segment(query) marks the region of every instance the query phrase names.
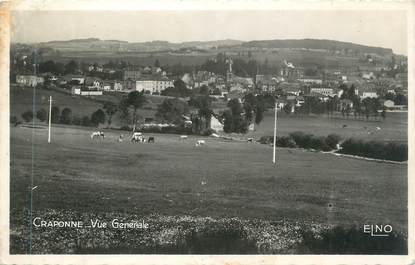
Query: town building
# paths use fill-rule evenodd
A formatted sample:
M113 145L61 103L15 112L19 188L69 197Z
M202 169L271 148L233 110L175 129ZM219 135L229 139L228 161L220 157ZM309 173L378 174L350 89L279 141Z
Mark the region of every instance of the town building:
M140 79L141 75L141 71L135 70L125 70L123 73L123 80L133 80L135 81Z
M283 64L281 67L280 74L286 81L291 82L296 80L300 78L304 75L304 70L301 68L295 67L291 62L287 62L285 59L283 62Z
M143 80L137 80L136 83L136 90L140 92L143 91L148 91L152 94L155 93L160 93L169 87L173 87L174 85L172 80L161 78L158 79L154 78L155 79Z
M20 85L22 85L34 87L36 86L44 83L44 78L39 76L33 75L16 75L16 83Z

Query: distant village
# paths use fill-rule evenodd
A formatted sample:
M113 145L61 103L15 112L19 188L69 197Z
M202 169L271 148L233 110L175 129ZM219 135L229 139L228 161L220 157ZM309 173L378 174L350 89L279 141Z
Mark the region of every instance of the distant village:
M153 65L141 66L123 62L102 64L79 62L72 60L65 64L51 61L36 62L35 56L25 55L15 53L11 62L11 81L17 85L30 87L45 86L58 88L82 97L99 97L106 93L128 93L136 91L149 95L174 96L189 98L188 94L180 95L173 92L178 81L186 86L186 90L198 93L202 91L214 100L228 101L235 99L242 103L247 94L272 96L275 100L277 108L282 109L287 113L312 113L321 114L336 111L344 116L354 115L367 115L379 112L392 111L407 111L408 79L406 61L396 62L393 56L388 64L376 64L370 54L365 54L363 63L348 69L320 69L298 66L286 60L276 67L267 70L258 65L255 74L238 75L234 69L238 68L238 72L245 71L244 66L238 65L241 61L225 54L220 54L215 58L210 59L204 64L189 71L174 71L171 66L165 68L156 58Z

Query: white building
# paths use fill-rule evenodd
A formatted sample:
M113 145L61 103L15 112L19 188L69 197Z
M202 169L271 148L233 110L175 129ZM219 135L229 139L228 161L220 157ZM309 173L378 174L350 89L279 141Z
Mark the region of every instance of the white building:
M333 88L329 88L317 87L319 88L315 87L317 88L312 88L310 89L310 93L317 93L321 94L325 96L330 96L330 97L334 96L334 92Z
M39 84L43 84L44 82L44 78L39 76L33 75L17 75L16 78L16 82L17 84L29 86L34 87Z
M223 128L224 126L216 117L212 115L211 119L210 124L211 129L215 130L217 132L223 132Z
M136 90L140 92L143 91L148 91L152 94L156 92L159 93L169 87L173 87L173 81L171 80L139 80L137 81L136 82Z
M361 96L360 96L362 99L367 98L377 98L378 96L376 92L372 91L362 91Z
M92 90L81 90L81 88L79 87L72 87L72 94L76 95L87 96L99 96L103 94L102 91Z

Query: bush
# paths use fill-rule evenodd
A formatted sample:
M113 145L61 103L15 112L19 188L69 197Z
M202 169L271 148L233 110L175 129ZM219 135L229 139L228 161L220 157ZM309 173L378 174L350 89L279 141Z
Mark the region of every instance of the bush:
M72 124L77 125L81 125L82 123L82 119L78 116L73 116L72 120Z
M48 117L47 111L46 110L42 108L43 109L38 110L36 114L36 117L42 122L46 121L46 120Z
M279 147L295 148L296 146L296 144L294 140L290 137L287 137L283 136L281 137L277 137L277 141L276 145Z
M261 136L259 140L260 143L263 144L269 144L273 143L273 136Z
M25 122L29 122L32 121L33 117L33 112L29 110L27 111L26 111L21 115L22 117Z
M81 124L83 126L92 126L92 124L90 118L88 116L84 116L82 119Z
M337 144L339 144L339 141L340 143L341 137L339 135L335 134L331 134L327 136L325 140L326 144L332 149L337 149Z
M348 139L342 143L340 153L360 156L378 159L382 159L396 161L408 161L408 148L406 144L390 143L384 143L375 141L365 142L361 140L357 140L352 138Z
M64 108L61 113L60 120L61 123L64 124L71 124L72 122L72 110L69 108Z
M311 134L306 134L302 132L298 131L296 132L290 133L288 137L286 136L277 137L276 146L280 147L295 148L297 147L307 149L312 149L324 151L329 151L335 149L340 140L340 136L333 134L326 137L318 137ZM260 143L265 144L273 144L273 136L262 136L259 140Z
M203 130L199 133L204 136L209 136L213 134L214 133L216 132L212 129L210 128L208 128Z

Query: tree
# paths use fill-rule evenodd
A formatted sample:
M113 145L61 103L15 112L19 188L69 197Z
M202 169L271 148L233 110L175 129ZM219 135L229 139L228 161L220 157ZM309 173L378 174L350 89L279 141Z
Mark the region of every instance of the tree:
M64 124L71 124L72 122L72 110L69 108L64 108L61 113L60 120L61 123Z
M242 115L244 111L243 107L237 98L233 99L228 102L228 106L230 110L231 114L230 117L232 117L232 125L230 126L226 126L232 128L232 132L240 133L244 133L248 130L248 126L249 124L245 118ZM227 114L226 114L226 115L230 116Z
M187 97L191 95L191 90L186 87L186 85L183 80L179 79L178 78L175 82L174 80L174 87L171 87L167 88L161 92L161 95L167 96L180 97Z
M33 112L31 110L27 110L29 111L26 111L21 115L22 117L25 122L29 122L32 121L33 117Z
M124 121L130 121L130 117L129 106L128 98L127 97L123 97L125 98L122 98L118 105L118 108L120 112L120 118Z
M73 60L71 60L71 61L67 63L64 67L64 72L67 74L71 74L76 73L76 72L78 69L78 64Z
M59 123L60 119L60 111L59 107L55 106L53 106L51 112L52 112L51 115L51 122L54 123Z
M213 111L211 108L211 102L212 102L211 98L207 95L203 96L198 97L195 104L198 109L198 115L205 121L204 128L208 129L209 127L210 129L211 116L212 118Z
M225 131L223 132L229 133L233 132L233 121L232 112L230 110L226 110L223 114L222 117L224 125L223 130Z
M83 116L81 121L81 125L84 126L89 126L87 127L91 126L91 121L89 117L87 116Z
M117 105L112 102L108 101L104 103L103 108L104 109L106 114L108 118L107 119L108 125L110 128L112 121L112 117L118 110L118 109Z
M98 125L105 122L105 114L103 110L102 109L98 109L98 110L94 112L91 116L91 122L94 126L98 127Z
M168 98L163 101L159 106L156 113L156 118L162 122L167 122L172 123L177 125L181 125L183 121L183 119L182 115L183 115L187 114L189 110L188 107L187 103L179 99L175 98Z
M288 103L284 105L283 109L286 114L290 114L291 112L292 107L290 103Z
M46 121L46 120L48 116L48 114L46 110L42 108L43 109L38 110L36 114L37 119L38 119L42 122Z
M138 119L137 110L143 106L146 102L146 100L145 96L143 92L133 91L134 92L130 92L127 97L127 101L128 105L133 107L133 115L132 119L133 123L133 131L135 131L136 124Z
M251 93L244 95L244 98L243 107L245 114L245 118L249 125L251 123L254 117L255 111L257 104L257 100L255 96Z

